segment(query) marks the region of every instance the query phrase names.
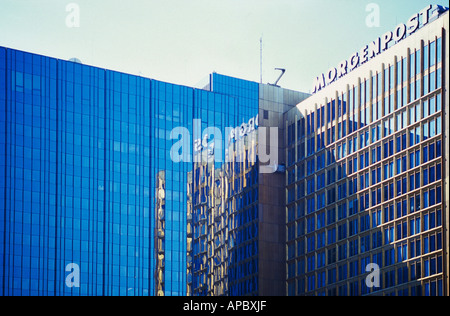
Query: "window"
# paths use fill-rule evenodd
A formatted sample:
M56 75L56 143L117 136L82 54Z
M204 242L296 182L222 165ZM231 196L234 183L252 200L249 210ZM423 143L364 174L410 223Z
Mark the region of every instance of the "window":
M325 232L322 232L317 235L317 249L323 248L325 245ZM322 256L323 254L323 259L322 261L324 264L325 260L325 254L323 251Z
M327 105L327 122L330 123L331 121L331 103L328 102Z
M310 275L312 276L308 276L308 291L314 291L315 289L315 275Z
M366 193L364 196L363 193L360 197L360 210L363 211L370 207L369 202L369 193Z
M310 272L315 270L315 256L312 256L307 258L307 272Z
M389 250L385 250L385 266L389 266L395 263L395 249L387 249ZM391 284L390 286L392 286Z
M381 225L381 210L375 210L377 211L373 211L372 216L372 228L374 228Z
M360 240L356 239L349 242L349 257L351 257L357 255L358 255L359 251L359 241Z
M313 197L308 199L307 200L307 213L310 214L314 212L315 212L315 198Z
M440 69L437 69L436 74L436 89L438 89L442 87L442 68L438 68Z
M436 49L437 53L437 63L440 63L442 60L442 38L438 38L437 41L437 45Z
M416 89L416 82L414 81L413 80L410 84L410 93L409 102L412 102L416 100L418 96L418 91Z
M333 229L328 230L327 235L328 240L326 241L328 241L328 245L330 245L336 243L336 228L331 228Z
M356 235L358 232L358 220L357 218L352 220L349 223L349 235L350 237Z
M324 172L320 174L317 177L317 190L319 190L325 187L325 174Z
M350 277L354 277L358 276L359 270L359 264L358 260L357 260L350 262L349 268L350 272ZM355 294L356 296L356 293Z
M394 220L394 205L389 205L384 208L384 222L386 223Z
M421 51L420 49L416 51L416 55L415 62L416 63L415 72L416 75L422 72L421 69Z
M329 225L335 222L336 222L336 213L335 209L331 209L327 211L327 225Z
M305 118L301 118L297 123L298 134L298 138L299 140L304 138L305 136ZM267 112L267 118L268 116L268 110Z
M308 176L313 174L315 171L315 159L312 159L307 161L307 174Z
M317 229L320 229L324 227L325 225L325 212L323 212L317 215Z
M410 76L413 78L415 76L416 72L416 53L414 52L409 56L410 70Z
M430 67L435 65L436 61L436 41L434 41L430 43Z
M328 285L330 285L336 283L336 268L335 268L328 270Z
M394 118L391 118L384 121L384 137L388 136L394 132Z
M429 78L430 82L429 86L430 92L434 91L436 88L436 74L435 72L431 72Z
M345 223L341 225L338 228L338 239L339 241L343 239L347 238L347 224Z
M347 258L347 244L342 244L338 246L338 258L339 260L343 260Z
M314 251L315 249L315 236L313 235L314 236L307 237L307 252L309 253Z
M338 271L339 281L343 281L347 279L348 277L348 271L347 264L345 264L338 267Z
M332 264L336 262L336 249L334 246L333 248L328 250L328 264Z
M315 180L316 179L312 178L308 180L307 181L307 193L308 195L314 192L315 190Z
M400 59L397 63L397 73L396 82L397 86L400 85L401 85L402 81L402 74L401 65L401 61Z
M355 199L349 202L349 216L351 216L357 214L358 210L358 199Z
M311 116L309 113L307 116L307 132L306 132L307 134L305 135L311 135L311 131L313 130L312 126L311 122L312 124Z
M327 205L329 205L335 202L336 200L336 189L334 188L332 188L327 191Z

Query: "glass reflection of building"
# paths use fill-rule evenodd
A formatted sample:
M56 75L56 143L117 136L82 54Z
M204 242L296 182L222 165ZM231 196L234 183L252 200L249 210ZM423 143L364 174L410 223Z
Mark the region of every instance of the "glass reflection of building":
M190 177L188 205L188 225L192 227L192 239L188 239L190 251L188 255L192 262L192 267L190 272L192 279L188 281L188 288L192 289L192 295L199 296L250 295L257 295L258 291L258 202L258 168L256 152L256 130L235 143L231 142L228 148L227 162L217 169L214 162L214 154L194 164L194 169Z
M227 143L226 163L214 162L216 152L210 152L207 147L202 153L208 158L194 164L194 169L188 176L188 259L188 294L197 296L248 295L285 295L285 236L284 171L281 166L285 164L282 114L309 95L285 89L275 86L251 83L254 88L250 102L256 106L253 116L258 113L259 129L234 142ZM263 128L276 127L279 137L277 143L268 143L264 149L258 141L258 136ZM275 171L268 174L261 173L261 166L258 152L268 153L271 151L277 152L278 161L272 161L270 167ZM236 81L221 92L227 92L236 97L238 104L242 103L242 90L239 86L246 83L242 81ZM240 126L241 121L228 127ZM263 136L268 138L269 134L265 131Z
M155 214L155 230L154 234L155 242L155 256L156 260L155 275L155 291L157 296L164 296L165 292L164 281L165 271L164 267L165 263L165 197L166 190L165 185L165 173L166 172L162 171L158 173L156 184L155 201L156 199Z
M305 101L287 113L287 202L287 278L286 289L288 295L375 295L425 296L448 295L448 182L448 163L444 159L448 142L448 61L448 10L438 18ZM380 266L380 287L367 287L366 279L373 270L371 263Z

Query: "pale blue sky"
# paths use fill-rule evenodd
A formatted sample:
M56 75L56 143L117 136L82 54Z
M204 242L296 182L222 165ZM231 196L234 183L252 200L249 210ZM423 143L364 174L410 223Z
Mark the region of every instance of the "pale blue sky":
M0 45L50 56L62 59L79 58L86 64L143 76L173 83L193 86L213 71L228 75L258 82L260 78L260 37L263 36L263 83L274 82L280 73L273 69L277 67L288 69L279 83L283 87L306 92L310 91L313 78L343 60L399 23L406 23L410 16L430 4L450 5L448 0L437 3L424 0L195 0L0 0ZM80 9L80 28L70 28L66 27L66 6L70 3L77 3ZM380 28L367 28L365 21L368 14L365 10L368 3L377 3L380 9Z

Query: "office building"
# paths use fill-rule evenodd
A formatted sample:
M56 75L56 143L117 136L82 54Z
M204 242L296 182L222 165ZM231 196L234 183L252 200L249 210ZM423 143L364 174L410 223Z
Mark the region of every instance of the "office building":
M284 205L285 177L284 168L283 113L310 95L270 85L252 83L256 88L254 98L259 107L256 117L251 119L249 125L257 124L249 133L242 133L240 137L236 137L225 144L227 160L222 164L215 163L214 153L209 152L209 159L204 159L194 164L193 172L189 175L188 206L188 294L196 296L202 295L219 296L227 295L234 296L250 295L255 296L285 296L284 235L285 209ZM267 161L262 156L269 153L275 153L273 161ZM272 132L275 137L268 142L263 140L270 137ZM275 132L269 129L275 127Z
M401 24L361 50L353 56L314 81L315 94L284 115L287 122L286 138L287 172L286 264L287 274L286 290L288 295L367 295L432 296L449 294L449 232L449 165L448 161L449 109L448 79L449 69L448 34L449 15L447 7L431 6L411 18L406 25Z
M183 127L195 136L194 119L198 119L201 130L212 125L220 130L246 122L259 113L258 84L216 74L211 75L207 89L195 89L15 50L0 47L0 211L0 295L186 295L187 288L186 259L186 214L188 173L193 170L188 148L184 148L188 159L177 162L172 159L171 150L177 139L170 134L177 127Z

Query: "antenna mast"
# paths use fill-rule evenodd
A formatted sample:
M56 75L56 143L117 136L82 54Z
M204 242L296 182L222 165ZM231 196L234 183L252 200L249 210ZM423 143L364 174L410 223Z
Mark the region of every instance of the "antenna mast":
M262 85L263 81L263 72L262 74L263 70L263 39L261 35L260 42L260 82Z

